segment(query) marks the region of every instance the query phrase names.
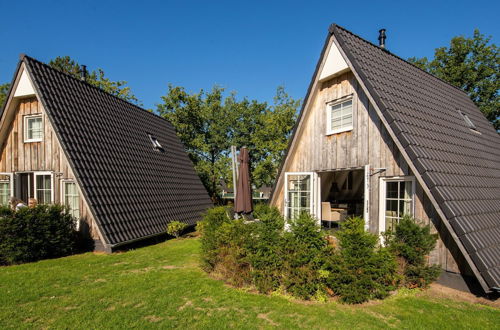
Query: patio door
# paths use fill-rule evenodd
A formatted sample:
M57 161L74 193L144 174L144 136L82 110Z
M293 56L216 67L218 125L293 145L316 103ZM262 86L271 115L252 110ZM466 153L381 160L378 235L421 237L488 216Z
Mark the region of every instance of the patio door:
M285 219L297 219L301 212L307 212L314 216L318 216L319 202L318 203L319 194L318 189L319 191L318 177L317 173L311 172L287 172L285 175L285 183L286 181L284 198L285 212Z
M15 181L16 185L16 197L20 199L27 205L29 198L34 197L34 179L33 172L27 172L25 173L17 173Z

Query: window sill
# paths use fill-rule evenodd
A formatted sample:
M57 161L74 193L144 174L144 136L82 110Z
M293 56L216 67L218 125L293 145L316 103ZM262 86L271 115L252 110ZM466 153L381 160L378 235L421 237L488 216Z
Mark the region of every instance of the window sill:
M327 134L327 136L336 134L345 132L352 131L353 129L352 125L351 127L348 127L344 128L331 131L327 131L326 136Z
M30 143L37 142L41 142L44 140L42 139L32 139L28 140L24 140L24 143Z

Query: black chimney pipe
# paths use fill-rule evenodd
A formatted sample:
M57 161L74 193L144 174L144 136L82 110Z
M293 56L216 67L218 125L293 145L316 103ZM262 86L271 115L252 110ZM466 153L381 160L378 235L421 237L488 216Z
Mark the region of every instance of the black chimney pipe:
M385 31L386 33L386 29L380 29L379 32L379 38L378 36L379 43L379 47L383 49L385 48L385 44L386 36Z
M82 65L81 67L80 74L80 78L82 81L86 81L87 77L87 69L86 65Z

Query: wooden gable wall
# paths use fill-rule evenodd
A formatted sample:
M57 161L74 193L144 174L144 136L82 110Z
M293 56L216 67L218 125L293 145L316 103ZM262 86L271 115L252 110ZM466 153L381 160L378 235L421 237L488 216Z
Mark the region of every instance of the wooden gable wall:
M284 179L285 172L312 172L346 168L355 168L370 165L371 169L386 168L383 172L373 174L370 181L369 230L375 234L379 231L379 188L380 177L405 176L412 176L411 171L365 94L351 71L334 78L323 82L318 82L318 87L311 95L309 107L304 110L301 127L296 133L276 185L271 204L277 207L284 213ZM459 272L457 261L464 265L465 260L459 260L461 255L456 253L458 249L442 224L433 206L420 185L416 181L415 204L415 218L426 224L431 224L434 232L438 229L441 238L430 257L431 264L440 264L446 271ZM353 130L345 132L326 136L327 103L337 100L352 94L353 106ZM450 250L454 251L453 256Z
M47 116L42 106L38 101L36 97L21 99L16 107L13 121L10 124L7 137L3 144L0 160L0 172L6 172L11 173L27 171L47 171L54 172L54 203L61 203L61 180L70 179L76 182L75 176L64 153ZM39 142L24 143L24 116L42 114L43 118L44 132L43 140ZM88 234L94 239L99 239L99 233L93 217L79 186L80 202L80 227L84 234Z

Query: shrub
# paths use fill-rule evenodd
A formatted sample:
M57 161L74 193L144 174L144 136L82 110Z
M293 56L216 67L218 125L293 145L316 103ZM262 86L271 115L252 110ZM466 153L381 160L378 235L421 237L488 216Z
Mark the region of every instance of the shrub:
M412 217L406 216L395 226L394 232L390 231L384 234L386 245L390 251L400 260L399 264L400 270L403 276L403 285L411 288L416 287L426 287L440 275L440 267L435 265L430 267L427 263L427 257L434 248L437 240L437 234L431 234L429 225L425 226L421 226Z
M363 218L349 218L337 233L338 242L334 246L326 240L315 219L306 213L301 214L298 219L291 221L286 231L284 227L285 222L279 211L266 205L260 205L255 208L254 214L258 221L252 222L230 219L226 208L221 207L210 209L197 227L201 234L203 268L215 275L236 286L253 284L262 293L285 293L301 299L326 300L327 294L339 296L344 303L359 303L375 298L380 299L385 297L396 288L399 280L396 259L389 249L378 245L378 236L365 232ZM409 274L415 268L407 268Z
M220 277L230 284L238 287L247 284L251 284L250 265L248 258L248 252L254 238L253 229L253 225L244 223L242 219L234 220L222 224L218 233L218 242L217 255L213 272L215 276Z
M74 218L69 214L67 208L59 205L38 205L33 208L22 208L18 211L13 211L3 208L0 211L0 259L3 264L14 264L64 256L72 254L75 250L76 244L76 235Z
M321 232L316 220L306 212L302 212L298 218L290 223L290 230L284 233L282 250L283 266L282 274L283 284L285 291L296 297L303 299L310 299L314 297L325 293L325 286L320 272L325 256L329 254L327 242Z
M255 207L254 216L260 220L253 224L254 236L251 244L248 245L248 257L252 267L251 271L252 281L260 293L269 293L278 290L281 284L283 260L283 236L284 220L278 209L269 207L263 203Z
M346 220L341 226L341 228L337 233L339 244L339 248L327 258L324 268L328 273L326 280L327 286L332 290L334 294L339 296L341 301L352 304L364 302L374 298L381 299L387 296L391 290L395 289L397 283L396 264L394 256L385 247L377 247L378 243L378 236L364 231L364 220L358 217L354 217Z
M196 229L201 233L201 255L202 267L209 272L213 271L217 262L217 258L220 242L219 231L221 226L225 223L229 223L230 221L224 206L209 209L204 217L202 221L198 222Z
M187 224L183 223L179 221L171 221L167 226L167 234L168 234L177 238L180 236L183 231L187 228Z

